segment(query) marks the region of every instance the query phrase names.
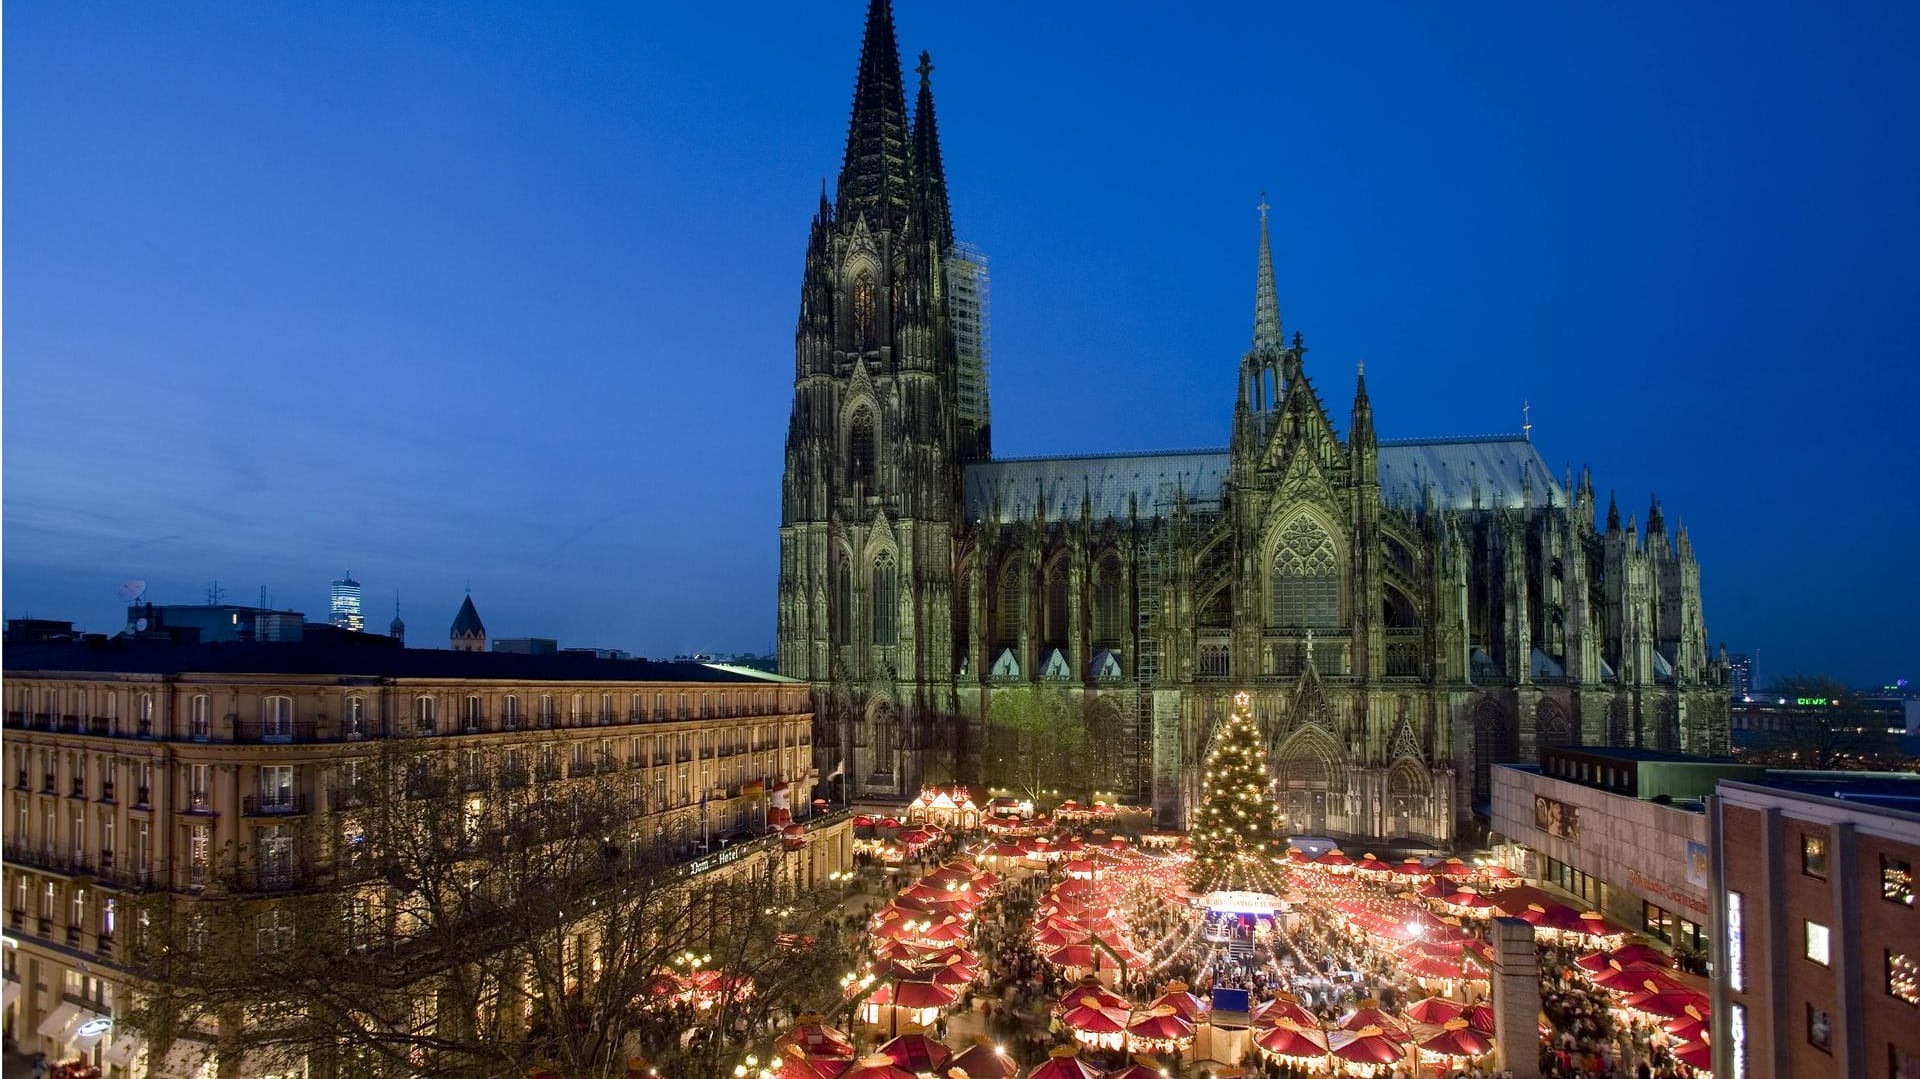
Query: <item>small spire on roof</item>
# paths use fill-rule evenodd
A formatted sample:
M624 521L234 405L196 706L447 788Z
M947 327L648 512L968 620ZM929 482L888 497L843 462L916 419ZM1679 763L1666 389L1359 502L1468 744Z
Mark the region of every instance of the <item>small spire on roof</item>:
M1530 434L1532 425L1530 421L1530 402L1523 400L1523 436L1530 442Z

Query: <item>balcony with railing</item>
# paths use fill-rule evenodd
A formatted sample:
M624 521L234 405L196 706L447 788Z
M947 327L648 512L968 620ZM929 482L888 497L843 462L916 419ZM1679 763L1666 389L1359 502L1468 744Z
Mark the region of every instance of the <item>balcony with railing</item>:
M116 787L115 783L109 780L102 783L99 801L109 804L114 803Z
M234 721L234 742L240 744L278 744L309 743L323 740L332 741L337 739L330 737L321 739L319 724L313 720L251 719Z
M150 788L143 786L135 788L134 800L132 804L136 808L150 808Z
M300 890L314 886L318 880L317 874L308 866L293 860L282 862L268 860L236 868L233 879L233 890L242 893L267 893Z
M184 804L180 807L179 812L186 815L213 816L216 812L211 803L210 793L205 790L199 790L189 789Z
M303 815L308 811L306 798L300 791L287 794L266 795L247 795L242 798L242 815L248 817L270 817Z

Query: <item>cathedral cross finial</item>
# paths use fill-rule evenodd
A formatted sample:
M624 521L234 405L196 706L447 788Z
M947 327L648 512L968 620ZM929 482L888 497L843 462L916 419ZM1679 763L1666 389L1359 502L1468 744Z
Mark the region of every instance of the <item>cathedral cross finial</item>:
M1523 435L1530 442L1531 421L1530 423L1530 402L1523 400Z
M919 63L915 70L919 75L922 81L926 81L934 67L931 62L929 51L923 50L920 54Z
M1260 202L1257 207L1260 213L1263 223L1266 221L1268 212L1270 208L1266 198L1266 193L1262 190L1260 198Z

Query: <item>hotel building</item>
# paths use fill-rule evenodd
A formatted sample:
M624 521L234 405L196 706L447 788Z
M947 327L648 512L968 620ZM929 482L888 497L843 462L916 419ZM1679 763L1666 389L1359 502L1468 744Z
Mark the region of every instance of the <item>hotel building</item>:
M345 886L336 871L360 769L391 738L459 770L466 791L496 791L622 777L632 784L636 838L691 859L694 870L764 857L794 886L805 887L851 865L851 829L843 814L812 815L813 753L808 686L772 675L712 665L401 648L382 638L208 644L95 638L88 642L10 645L5 654L4 820L8 947L4 949L4 1026L20 1048L59 1062L85 1056L111 1075L199 1075L204 1067L191 1054L150 1052L135 1033L113 1026L128 987L129 909L154 889L191 897L207 887L272 894ZM806 832L805 845L765 835L768 810L790 804Z

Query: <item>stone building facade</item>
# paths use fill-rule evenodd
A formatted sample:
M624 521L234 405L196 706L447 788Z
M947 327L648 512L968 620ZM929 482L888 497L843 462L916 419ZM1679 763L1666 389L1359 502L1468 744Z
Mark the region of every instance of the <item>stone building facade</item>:
M355 885L345 869L364 782L384 745L457 776L473 799L557 798L588 784L619 791L635 809L626 842L738 869L740 846L717 852L722 838L739 838L799 888L851 867L851 829L843 816L807 820L811 842L798 851L760 835L767 810L784 796L804 816L815 786L809 692L790 680L698 664L315 644L125 642L9 646L5 655L4 854L9 947L4 952L4 1023L19 1045L58 1061L84 1056L112 1075L198 1075L203 1054L193 1042L161 1053L111 1023L126 1010L130 961L144 931L131 912L144 896L257 895L263 902Z
M807 243L783 497L778 633L780 670L813 684L822 772L844 768L853 797L907 798L925 782L976 778L993 692L1008 685L1047 682L1083 698L1114 763L1094 784L1150 801L1165 823L1184 823L1198 795L1206 739L1233 693L1249 691L1270 746L1278 795L1297 831L1446 844L1490 795L1493 764L1533 758L1543 744L1613 744L1720 753L1727 741L1723 674L1708 655L1697 564L1685 528L1670 532L1656 500L1643 529L1608 500L1602 527L1591 474L1554 476L1525 432L1496 438L1380 439L1361 373L1342 432L1312 382L1303 335L1283 333L1262 204L1252 345L1242 357L1230 446L1222 450L994 461L988 431L959 421L942 256L953 236L925 53L915 110L907 112L889 2L871 2L837 201L822 196Z

